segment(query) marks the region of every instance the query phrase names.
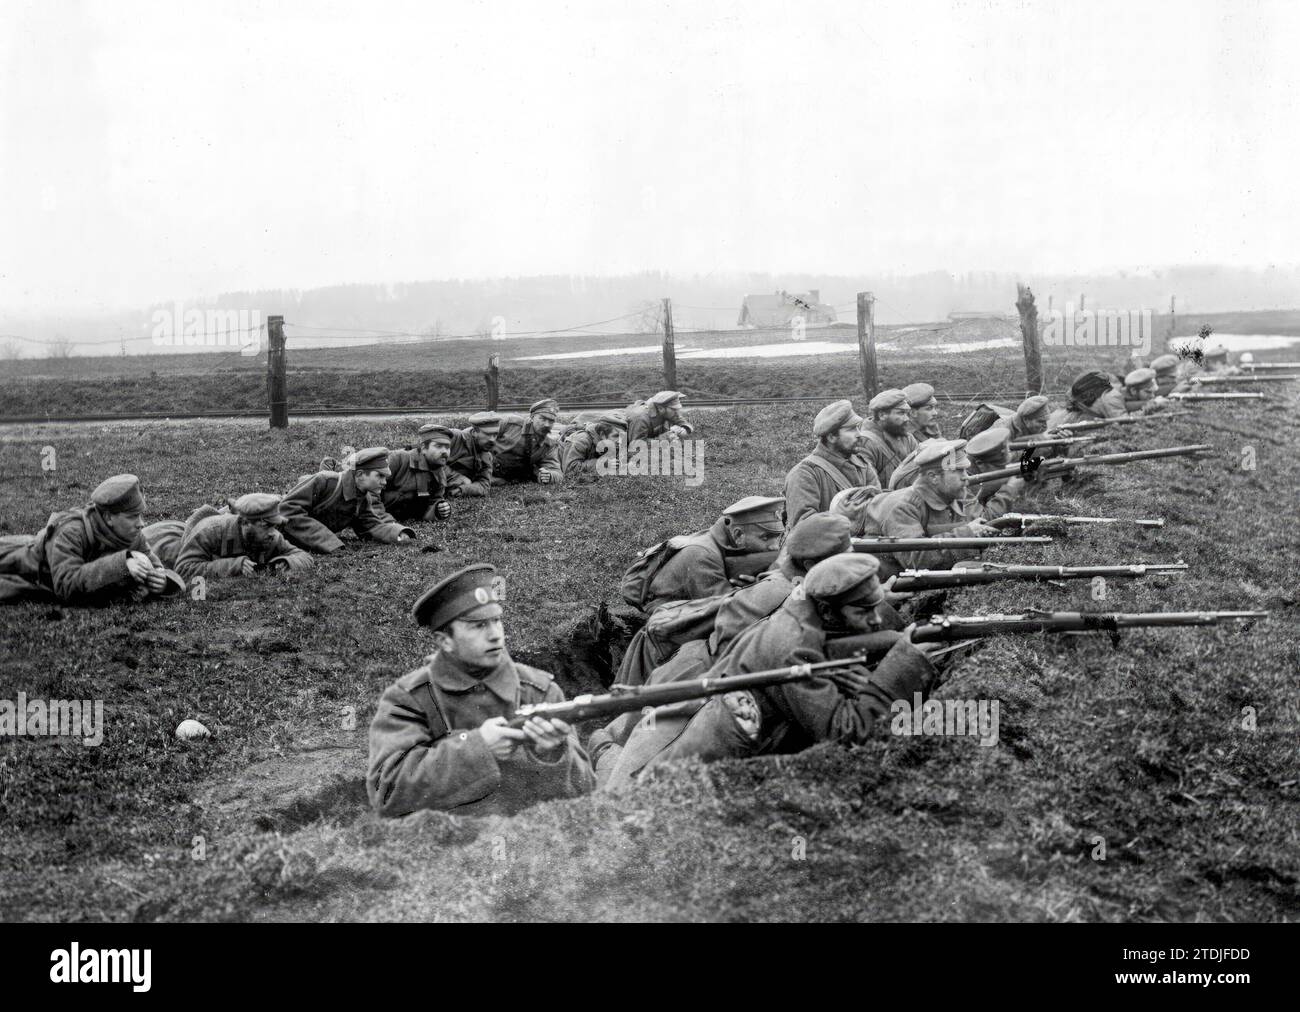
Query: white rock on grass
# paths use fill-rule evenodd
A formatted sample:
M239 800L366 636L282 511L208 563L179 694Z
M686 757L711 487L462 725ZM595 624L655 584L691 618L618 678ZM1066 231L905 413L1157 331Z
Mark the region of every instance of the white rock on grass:
M210 733L207 727L195 719L186 719L179 724L175 733L177 738L184 740L191 740L209 737Z

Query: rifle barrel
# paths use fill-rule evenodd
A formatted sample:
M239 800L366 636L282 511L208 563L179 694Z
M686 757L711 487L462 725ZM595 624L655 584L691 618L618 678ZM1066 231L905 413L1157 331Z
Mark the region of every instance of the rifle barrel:
M957 537L947 538L929 537L907 538L881 538L865 537L852 539L854 551L873 554L884 554L947 549L969 549L982 550L1002 545L1050 544L1054 539L1044 536L1022 536L1000 537Z

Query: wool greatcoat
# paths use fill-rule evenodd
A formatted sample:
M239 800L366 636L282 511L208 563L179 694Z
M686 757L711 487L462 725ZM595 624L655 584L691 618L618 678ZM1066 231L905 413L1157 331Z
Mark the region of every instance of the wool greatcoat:
M858 452L846 458L820 442L814 450L790 469L786 476L784 488L787 534L804 517L812 513L827 511L834 496L845 489L864 486L881 489L881 479L872 464Z
M97 603L117 599L143 596L140 585L130 576L126 563L129 552L142 552L158 567L163 563L151 549L142 531L128 542L115 537L94 505L53 513L39 534L0 537L0 603L28 599L46 600L55 599L71 603Z
M564 695L548 673L513 661L507 654L488 674L472 673L440 651L389 687L382 696L369 730L368 794L372 805L381 816L398 816L426 808L471 815L510 814L536 801L577 796L592 791L595 779L586 753L572 730L563 749L545 760L523 743L506 759L495 758L478 729L485 720L497 716L511 717L522 704L564 701Z
M436 467L430 464L420 447L390 451L387 462L391 475L381 494L384 509L394 518L404 520L436 520L433 510L437 502L445 499L450 474L446 465Z
M551 483L559 483L563 478L558 441L548 435L542 438L532 430L529 416L518 414L507 414L502 416L493 459L494 477L511 481L535 481L541 471L549 472Z
M291 543L304 550L327 554L338 550L343 544L337 533L349 527L360 537L393 544L403 532L414 535L411 529L398 523L386 513L374 494L358 492L355 483L355 470L341 472L324 471L305 477L282 500L280 511L286 521L282 532Z

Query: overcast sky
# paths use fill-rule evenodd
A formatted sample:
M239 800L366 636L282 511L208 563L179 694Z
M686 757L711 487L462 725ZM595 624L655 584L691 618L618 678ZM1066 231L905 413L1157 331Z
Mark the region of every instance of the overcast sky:
M843 273L989 270L1079 271L1195 263L1293 264L1300 260L1300 207L1295 182L1300 152L1300 5L1291 2L799 3L283 3L6 0L0 11L0 300L10 311L95 310L244 289L544 273L799 271Z

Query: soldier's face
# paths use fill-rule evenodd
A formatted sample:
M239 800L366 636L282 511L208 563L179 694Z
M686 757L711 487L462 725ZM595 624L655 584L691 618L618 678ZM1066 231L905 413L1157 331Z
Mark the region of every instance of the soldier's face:
M253 548L260 550L265 550L273 544L277 527L271 521L263 520L250 520L241 518L239 522L242 539Z
M844 605L839 608L844 627L853 632L862 633L875 631L881 627L881 620L876 606Z
M549 417L534 415L531 419L531 426L535 434L541 437L545 437L550 433L554 426L555 420Z
M931 403L912 409L914 422L920 427L926 426L937 420L938 416L938 407L936 402Z
M851 454L859 445L863 437L862 431L858 425L844 426L837 430L830 441L833 449L846 456Z
M145 526L142 512L120 513L110 513L103 513L105 521L118 538L126 540L134 538Z
M474 440L476 448L480 451L489 451L495 448L496 440L496 433L479 429L474 429Z
M769 531L753 526L733 527L733 545L741 551L750 553L774 550L778 547L781 536L781 531Z
M386 469L381 470L356 471L355 484L358 490L367 493L379 492L384 488L391 473Z
M434 466L444 466L449 458L450 448L450 442L443 440L432 440L425 444L423 450L424 456L428 463Z
M1046 431L1047 421L1047 415L1044 413L1039 413L1022 419L1022 424L1026 432L1033 434L1039 434Z
M903 404L877 415L877 420L882 430L891 435L900 436L906 433L911 416L911 410L907 405Z
M492 669L503 659L506 639L502 620L503 610L499 604L491 604L471 613L469 618L454 620L446 629L435 633L435 638L440 649L468 668Z
M680 421L682 413L682 407L680 402L675 401L659 407L659 414L671 424L674 424Z
M955 501L961 497L968 481L969 471L966 467L944 469L932 472L937 476L935 489L944 498L949 501Z

